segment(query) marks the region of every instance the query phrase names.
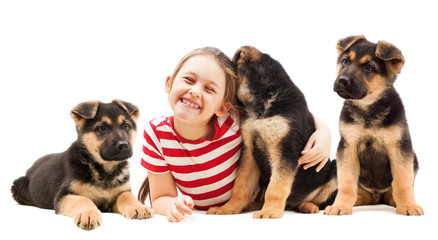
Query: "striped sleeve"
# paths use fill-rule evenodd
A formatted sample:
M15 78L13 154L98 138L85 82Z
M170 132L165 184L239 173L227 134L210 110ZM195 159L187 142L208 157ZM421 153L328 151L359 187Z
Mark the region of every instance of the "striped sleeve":
M143 155L141 161L141 165L149 171L155 173L164 173L169 171L168 166L164 159L163 155L160 141L156 133L156 126L155 124L157 120L156 119L149 122L146 126L143 134L144 142L142 147Z

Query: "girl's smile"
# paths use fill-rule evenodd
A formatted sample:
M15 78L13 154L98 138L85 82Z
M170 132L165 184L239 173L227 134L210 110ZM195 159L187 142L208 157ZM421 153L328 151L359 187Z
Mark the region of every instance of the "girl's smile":
M191 109L197 109L195 110L201 109L201 106L199 104L192 100L188 98L182 98L180 99L181 103L182 103L187 107Z

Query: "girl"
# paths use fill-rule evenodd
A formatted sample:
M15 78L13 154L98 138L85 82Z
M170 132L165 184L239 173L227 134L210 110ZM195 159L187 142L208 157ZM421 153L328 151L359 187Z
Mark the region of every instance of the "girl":
M148 176L139 190L139 199L143 204L149 191L152 207L155 213L167 216L168 221L175 222L181 221L185 214L192 214L192 208L206 211L209 207L222 205L229 200L236 173L237 161L240 155L242 145L236 108L236 86L237 78L232 69L232 62L226 55L216 48L208 47L193 50L183 58L177 66L172 76L166 78L165 91L168 95L168 101L175 115L168 117L162 117L151 120L145 128L144 134L143 157L140 164L148 170ZM330 131L326 126L315 118L316 130L309 140L299 161L306 169L320 163L317 169L318 172L326 163L330 154ZM178 195L177 187L182 194Z

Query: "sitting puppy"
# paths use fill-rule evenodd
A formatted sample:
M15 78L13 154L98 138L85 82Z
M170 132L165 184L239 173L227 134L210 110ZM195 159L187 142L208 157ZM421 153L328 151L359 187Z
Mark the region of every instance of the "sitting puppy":
M41 158L28 170L25 176L15 180L11 189L14 199L19 203L49 209L55 209L56 213L72 217L77 226L86 230L90 230L99 226L102 221L100 211L113 211L121 214L130 219L144 219L152 217L153 213L151 209L138 203L130 188L128 165L128 160L132 155L132 147L135 139L136 129L136 123L139 117L139 112L137 107L129 103L113 99L112 103L104 104L97 101L91 101L80 104L71 111L71 116L75 121L79 139L73 143L68 150L62 153L48 155Z
M404 58L400 50L391 44L380 40L377 44L368 41L362 36L352 36L340 40L337 45L338 55L338 76L334 84L334 91L345 100L340 119L340 129L341 137L338 147L337 156L339 191L333 206L326 207L325 215L340 215L351 214L353 206L385 203L396 207L397 213L407 215L424 215L423 209L415 202L413 188L414 180L418 167L417 158L413 150L404 108L401 100L393 85L397 75L404 65Z
M254 214L254 218L277 218L281 217L286 207L306 213L315 213L332 202L336 193L336 163L330 160L320 172L315 171L316 167L306 170L299 166L297 161L307 141L315 130L314 118L309 111L303 94L294 84L278 61L252 47L247 46L238 50L234 56L233 61L237 66L237 71L240 84L238 91L238 98L244 105L241 121L241 129L244 145L231 198L224 206L210 208L206 214L234 214L239 213L249 205L251 197L260 179L267 188L265 195L265 202L262 209Z

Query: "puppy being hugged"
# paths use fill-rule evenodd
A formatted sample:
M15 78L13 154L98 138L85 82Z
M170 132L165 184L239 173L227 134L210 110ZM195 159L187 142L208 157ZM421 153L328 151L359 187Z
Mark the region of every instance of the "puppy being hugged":
M241 129L244 145L232 191L232 197L223 207L209 208L208 214L234 214L239 213L249 205L251 197L260 179L263 185L267 186L263 208L254 214L253 218L277 218L281 217L286 207L295 210L307 213L315 213L333 202L337 187L336 176L336 165L334 161L330 161L318 172L314 171L316 167L306 170L299 166L298 160L306 143L315 130L314 118L308 109L304 96L291 80L279 62L269 56L250 46L240 48L235 54L233 60L237 67L237 71L240 84L238 91L238 98L244 105L241 120Z
M413 188L414 178L418 169L417 158L413 150L404 107L400 98L393 85L397 75L401 70L404 64L404 58L400 50L388 42L380 41L376 44L366 40L364 36L352 36L340 40L337 44L338 60L337 78L334 84L334 91L345 100L340 117L340 131L341 137L338 147L337 155L339 191L333 205L326 208L325 215L341 215L352 214L352 206L376 204L386 204L396 207L397 213L405 215L423 215L424 211L415 201Z
M128 159L132 156L136 130L136 123L139 117L139 111L137 107L129 103L114 99L111 103L105 104L98 101L83 102L71 110L71 117L75 120L78 138L65 152L45 156L36 161L32 167L28 170L25 176L15 180L11 189L14 199L20 204L55 210L56 213L72 217L76 225L82 229L89 230L96 228L102 223L101 211L113 211L121 214L130 219L144 219L152 217L153 213L151 209L140 204L132 193L129 180Z

